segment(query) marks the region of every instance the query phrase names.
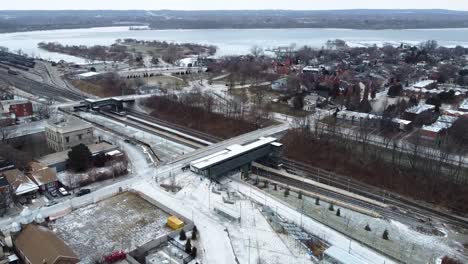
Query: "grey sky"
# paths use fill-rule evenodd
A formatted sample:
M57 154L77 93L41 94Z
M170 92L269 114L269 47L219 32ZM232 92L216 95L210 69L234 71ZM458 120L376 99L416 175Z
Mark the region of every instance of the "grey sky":
M142 9L149 10L168 9L187 10L240 9L284 9L307 10L330 9L439 9L468 10L468 0L293 0L289 1L281 0L19 0L13 1L3 0L0 9L4 10L13 9L19 10L24 9L36 9L40 10L49 9Z

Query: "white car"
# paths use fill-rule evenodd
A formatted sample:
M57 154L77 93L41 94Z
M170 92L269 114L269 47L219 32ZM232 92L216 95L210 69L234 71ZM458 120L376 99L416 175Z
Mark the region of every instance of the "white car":
M71 194L65 189L66 188L61 187L60 186L59 191L62 196L66 196Z

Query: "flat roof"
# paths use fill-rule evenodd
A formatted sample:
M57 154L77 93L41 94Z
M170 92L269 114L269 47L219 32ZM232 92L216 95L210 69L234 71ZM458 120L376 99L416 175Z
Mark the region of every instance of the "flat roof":
M61 133L66 133L81 130L93 128L93 125L76 117L72 116L66 116L68 117L63 117L56 119L52 119L47 122L47 127L52 130L55 130Z
M436 81L434 80L422 80L424 81L420 81L414 84L413 87L418 88L424 88L434 83L436 83Z
M200 159L194 161L190 163L190 165L200 170L202 170L206 168L214 165L221 162L258 148L272 143L278 139L271 137L262 137L257 140L246 145L232 145L226 148L226 149Z

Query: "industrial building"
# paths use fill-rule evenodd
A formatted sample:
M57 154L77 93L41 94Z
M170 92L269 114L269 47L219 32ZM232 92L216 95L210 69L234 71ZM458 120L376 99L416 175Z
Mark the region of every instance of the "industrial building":
M91 124L72 116L61 118L53 120L49 120L46 126L45 131L48 147L58 152L65 151L70 149L75 146L81 144L89 145L94 143L94 139L93 132L94 128Z
M190 163L190 167L191 171L209 178L217 178L222 176L229 172L241 169L244 174L248 172L250 166L253 161L265 160L269 160L277 163L281 154L282 144L277 142L277 139L272 137L263 137L249 143L242 145L232 145L221 151L194 161Z

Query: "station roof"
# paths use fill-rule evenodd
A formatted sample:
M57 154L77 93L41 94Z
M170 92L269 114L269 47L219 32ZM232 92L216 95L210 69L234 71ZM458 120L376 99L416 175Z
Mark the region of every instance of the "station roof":
M191 166L192 166L200 170L202 170L209 167L224 161L230 159L258 148L275 142L278 139L271 137L262 137L257 140L251 143L244 145L232 145L226 148L226 149L205 157L191 162Z

